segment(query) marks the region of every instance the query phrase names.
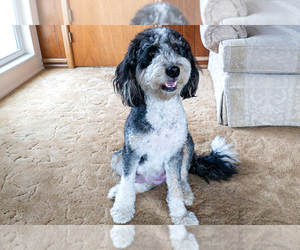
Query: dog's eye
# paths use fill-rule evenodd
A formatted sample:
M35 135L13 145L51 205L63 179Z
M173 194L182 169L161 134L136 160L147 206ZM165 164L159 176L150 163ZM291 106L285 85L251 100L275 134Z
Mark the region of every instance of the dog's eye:
M150 56L153 57L154 57L156 52L154 51L156 50L151 50L149 53Z
M179 54L179 47L176 45L175 46L174 44L173 49L176 54Z

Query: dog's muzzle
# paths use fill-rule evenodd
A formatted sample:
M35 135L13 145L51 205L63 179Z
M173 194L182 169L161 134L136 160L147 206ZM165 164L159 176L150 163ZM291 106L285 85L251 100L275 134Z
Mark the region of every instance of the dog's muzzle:
M176 79L179 75L180 74L180 70L179 67L175 66L171 66L166 69L166 75L173 79L167 82L163 85L162 84L162 88L164 91L171 92L175 91L177 88L177 83Z

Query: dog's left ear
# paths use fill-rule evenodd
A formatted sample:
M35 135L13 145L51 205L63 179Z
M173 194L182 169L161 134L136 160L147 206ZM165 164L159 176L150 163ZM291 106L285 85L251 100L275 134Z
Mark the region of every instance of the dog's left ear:
M197 90L199 79L199 73L197 67L197 62L195 58L194 58L191 53L188 59L190 61L191 65L191 72L190 77L188 82L182 90L180 94L180 96L184 99L194 97Z

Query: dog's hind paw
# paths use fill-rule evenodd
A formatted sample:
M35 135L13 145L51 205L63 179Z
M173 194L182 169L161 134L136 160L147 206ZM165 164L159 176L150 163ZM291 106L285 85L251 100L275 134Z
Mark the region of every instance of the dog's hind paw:
M184 199L184 202L186 206L191 206L193 204L194 196L190 186L187 182L186 184L183 184L182 187Z
M194 198L193 194L188 194L190 195L184 196L184 202L186 206L191 206L193 203Z
M114 222L118 224L124 224L128 222L134 217L135 209L132 207L126 207L118 208L112 207L110 211L110 213L112 217Z
M120 184L117 184L117 185L113 187L110 189L108 194L107 197L111 199L114 199L118 191L119 187Z
M180 217L174 217L173 215L172 220L175 225L199 225L199 222L197 218L193 212L189 211L187 211L187 212L184 216Z

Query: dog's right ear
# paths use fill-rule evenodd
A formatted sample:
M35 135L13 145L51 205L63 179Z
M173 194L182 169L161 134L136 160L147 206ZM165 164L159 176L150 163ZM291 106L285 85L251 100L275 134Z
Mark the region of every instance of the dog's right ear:
M198 70L202 70L200 68L198 69L198 64L196 60L190 51L188 54L187 58L190 62L191 66L191 72L190 77L187 84L185 85L180 94L183 99L185 99L190 98L195 96L198 86L199 78L199 74Z
M113 83L115 91L121 96L123 104L132 107L136 107L141 105L145 103L144 97L144 93L138 83L135 75L136 73L136 61L137 63L136 55L136 51L132 47L132 43L126 55L121 63L117 66L114 79L113 78Z

